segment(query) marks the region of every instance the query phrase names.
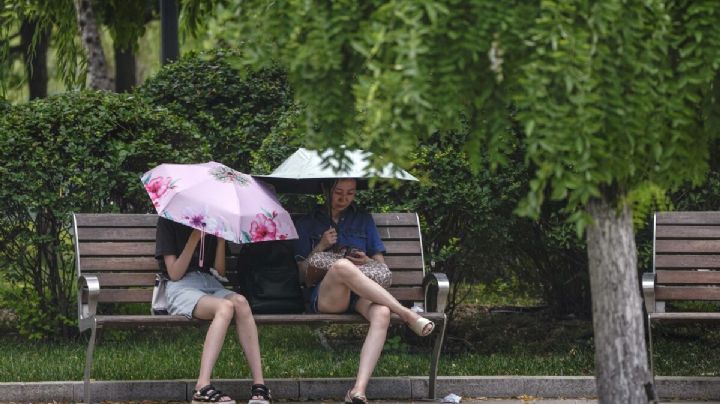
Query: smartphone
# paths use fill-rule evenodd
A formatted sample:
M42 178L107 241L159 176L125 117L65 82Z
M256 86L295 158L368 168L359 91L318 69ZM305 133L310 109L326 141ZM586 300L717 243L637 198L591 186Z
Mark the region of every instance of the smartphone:
M360 256L360 254L361 250L356 248L349 248L349 250L346 256L354 257L356 258Z

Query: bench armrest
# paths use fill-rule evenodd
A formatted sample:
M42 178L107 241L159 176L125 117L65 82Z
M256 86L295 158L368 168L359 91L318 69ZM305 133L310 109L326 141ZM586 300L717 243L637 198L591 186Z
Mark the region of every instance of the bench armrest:
M82 275L78 277L78 327L81 332L92 327L96 313L98 296L100 291L100 286L98 278L92 275ZM87 301L83 304L83 295L86 296Z
M449 281L445 273L435 272L429 272L423 280L423 287L425 300L424 305L426 311L431 312L444 312L446 308L450 286Z
M656 274L653 272L647 272L643 273L642 280L642 291L646 309L648 313L653 313L656 311L655 288L655 280Z

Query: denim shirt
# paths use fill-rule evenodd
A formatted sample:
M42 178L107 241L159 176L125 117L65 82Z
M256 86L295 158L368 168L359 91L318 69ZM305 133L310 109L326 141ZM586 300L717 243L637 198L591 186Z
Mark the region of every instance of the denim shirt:
M371 214L360 210L353 204L342 212L337 225L338 238L335 247L350 246L364 251L370 257L378 253L384 253L385 249ZM299 238L294 241L295 256L297 260L304 260L315 246L321 240L323 233L333 226L332 220L327 212L327 207L319 205L312 212L298 219L295 225Z

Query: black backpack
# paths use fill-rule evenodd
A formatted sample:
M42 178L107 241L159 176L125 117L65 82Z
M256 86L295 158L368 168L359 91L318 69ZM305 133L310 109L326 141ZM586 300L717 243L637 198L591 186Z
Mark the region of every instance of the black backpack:
M238 257L238 267L239 283L235 287L237 291L246 297L254 314L277 314L300 313L305 310L303 295L300 287L298 270L293 251L292 242L288 241L270 241L243 245Z

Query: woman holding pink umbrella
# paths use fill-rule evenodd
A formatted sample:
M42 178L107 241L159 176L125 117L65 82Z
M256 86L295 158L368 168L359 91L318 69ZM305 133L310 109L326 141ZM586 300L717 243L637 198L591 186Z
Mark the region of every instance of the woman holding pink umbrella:
M161 268L166 271L170 279L166 290L169 313L211 321L205 339L201 356L200 371L193 394L192 404L214 402L226 404L235 404L234 400L212 385L210 380L212 371L223 345L228 327L234 317L237 335L246 357L253 379L250 404L269 404L270 393L264 382L262 370L257 328L248 302L243 296L225 288L210 272L213 268L219 276L224 276L226 243L223 239L212 235L204 234L200 231L161 217L157 224L156 247L156 256L159 260ZM209 254L203 258L204 253L199 247L203 242L204 248Z
M269 404L270 395L263 378L257 328L248 302L243 296L225 288L216 278L222 278L225 272L226 240L238 243L249 243L297 238L296 233L289 214L283 209L270 189L244 174L216 162L198 164L161 164L143 175L141 179L160 217L157 226L155 255L163 272L170 278L166 286L166 296L169 314L210 321L202 351L199 376L193 393L192 404L212 403L235 404L234 400L211 384L211 374L223 345L228 328L234 317L237 335L249 365L253 381L250 404Z

